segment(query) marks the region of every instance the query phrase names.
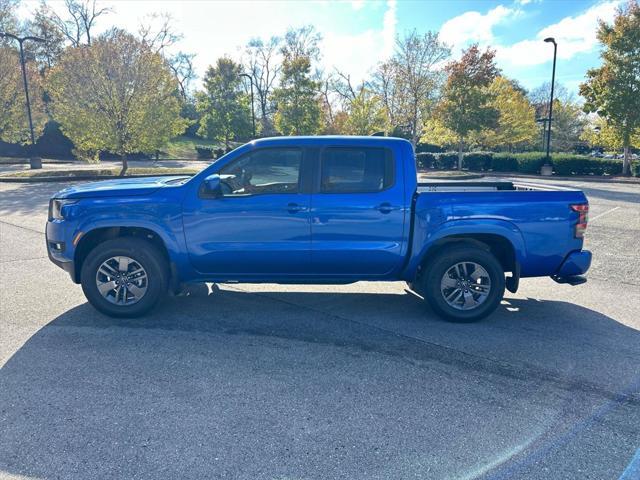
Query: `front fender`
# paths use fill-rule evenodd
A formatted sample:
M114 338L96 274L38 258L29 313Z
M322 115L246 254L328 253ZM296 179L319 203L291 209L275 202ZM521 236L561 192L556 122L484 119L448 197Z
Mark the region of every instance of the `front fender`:
M411 280L415 278L418 268L428 253L429 249L439 241L448 237L464 235L469 237L486 234L499 236L504 238L512 244L515 253L516 261L521 264L526 260L526 249L523 235L516 225L508 221L493 219L486 219L476 218L472 219L452 220L443 222L434 228L432 224L428 230L420 221L414 232L411 258L403 275L404 279Z

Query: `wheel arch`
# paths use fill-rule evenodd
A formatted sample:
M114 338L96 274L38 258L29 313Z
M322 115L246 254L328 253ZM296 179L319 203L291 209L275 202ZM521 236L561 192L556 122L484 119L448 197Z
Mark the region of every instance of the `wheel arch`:
M469 222L451 222L432 235L430 240L419 253L414 261L412 271L409 277L411 283L417 282L428 263L430 259L435 258L439 251L456 244L463 244L472 245L489 251L497 258L505 272L511 272L517 289L517 280L520 274L520 266L525 257L525 247L523 238L519 230L513 225L506 222L491 220Z
M88 231L82 235L75 249L74 256L74 282L79 284L83 264L89 253L101 244L108 240L119 238L139 238L144 240L155 246L162 255L166 262L171 280L175 277L175 269L172 265L170 254L165 241L159 233L147 227L137 226L101 226Z

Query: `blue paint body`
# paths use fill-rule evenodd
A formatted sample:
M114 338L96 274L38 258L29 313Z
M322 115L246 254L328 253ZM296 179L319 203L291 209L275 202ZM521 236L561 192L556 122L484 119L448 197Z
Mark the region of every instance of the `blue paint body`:
M71 273L73 280L78 281L78 246L96 229L115 227L139 227L153 232L165 246L176 282L237 281L296 283L346 283L361 280L394 280L413 281L430 250L453 236L497 236L508 241L515 255L521 277L583 274L589 267L591 254L582 250L583 240L573 236L578 214L568 206L587 202L584 193L574 190L429 191L428 185L418 185L413 148L405 140L383 137L284 137L253 141L231 152L191 178L170 177L112 180L71 187L57 193L53 198L75 200L73 204L63 206L63 220L49 220L45 229L50 259ZM336 147L380 147L389 151L395 165L393 184L385 190L373 193L320 193L313 181L299 193L249 195L238 197L205 198L200 194L204 179L245 154L261 148L296 147L304 151L305 168L317 173L315 165L323 148ZM62 250L53 248L54 243L64 244Z

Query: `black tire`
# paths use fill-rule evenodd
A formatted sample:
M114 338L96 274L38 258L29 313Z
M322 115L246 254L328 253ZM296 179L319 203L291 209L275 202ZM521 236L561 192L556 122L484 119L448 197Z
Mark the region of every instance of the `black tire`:
M434 258L430 260L420 281L420 290L427 302L438 315L449 321L466 323L477 321L493 313L500 303L503 297L505 288L505 276L502 266L493 254L481 248L469 245L458 245L450 248L445 248L439 251ZM491 282L489 292L485 299L478 306L465 310L461 310L453 307L447 302L441 289L441 282L443 278L452 267L460 262L472 262L481 266L487 272Z
M147 241L138 238L124 237L106 241L98 245L88 254L83 263L81 273L81 282L83 291L87 299L96 309L105 314L114 317L139 317L150 311L166 294L168 287L168 268L166 260L154 245ZM132 259L143 267L147 275L146 292L137 302L129 305L118 305L109 301L99 292L96 280L98 270L104 261L117 256L126 256Z

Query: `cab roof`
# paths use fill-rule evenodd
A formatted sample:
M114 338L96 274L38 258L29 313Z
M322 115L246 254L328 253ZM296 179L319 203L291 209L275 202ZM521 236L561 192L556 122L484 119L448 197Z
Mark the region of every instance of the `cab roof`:
M381 146L402 143L411 144L407 140L395 137L365 136L327 135L325 136L293 136L271 137L254 140L249 143L254 146L298 146L302 145L307 146L348 145L355 146L368 146L377 145Z

